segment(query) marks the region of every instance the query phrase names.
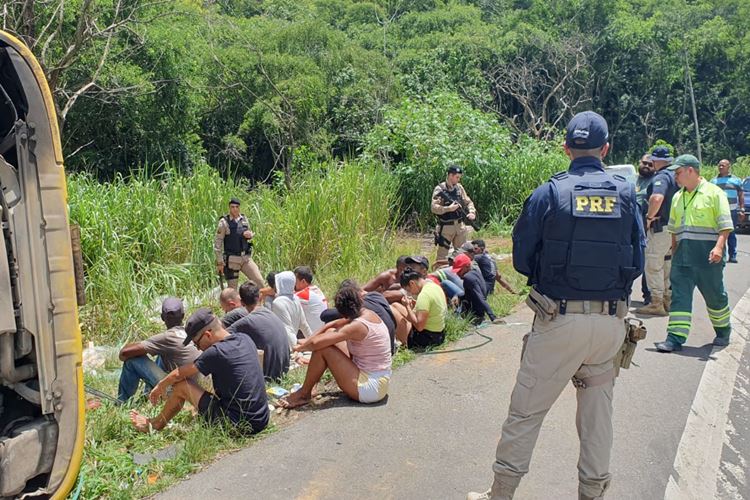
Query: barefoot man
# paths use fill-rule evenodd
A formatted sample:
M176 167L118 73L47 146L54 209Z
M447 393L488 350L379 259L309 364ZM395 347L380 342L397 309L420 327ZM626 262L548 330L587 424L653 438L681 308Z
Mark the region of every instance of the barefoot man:
M154 418L148 418L133 410L130 414L131 423L138 431L146 433L152 430L161 430L182 408L187 400L209 423L221 418L226 418L236 425L248 425L252 433L261 432L267 425L270 418L262 369L259 362L256 346L248 335L241 334L235 335L229 334L209 309L201 308L192 314L185 326L186 338L185 345L191 342L203 353L192 363L184 365L172 371L154 387L148 398L155 406L166 393L167 399L162 411ZM212 377L215 394L206 391L189 379L199 372Z

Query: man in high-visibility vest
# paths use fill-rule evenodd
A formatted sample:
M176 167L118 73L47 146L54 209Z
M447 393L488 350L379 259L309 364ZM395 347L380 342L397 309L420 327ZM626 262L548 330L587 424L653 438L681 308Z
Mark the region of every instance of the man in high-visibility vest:
M719 346L728 346L731 329L728 297L723 284L724 254L726 241L733 228L728 201L722 189L701 178L699 160L691 155L680 155L669 168L675 172L675 178L681 189L673 196L667 230L672 234L672 264L670 276L672 291L672 304L669 314L666 340L655 345L659 352L680 351L688 336L691 327L693 290L697 287L706 302L708 314L716 334L712 344Z

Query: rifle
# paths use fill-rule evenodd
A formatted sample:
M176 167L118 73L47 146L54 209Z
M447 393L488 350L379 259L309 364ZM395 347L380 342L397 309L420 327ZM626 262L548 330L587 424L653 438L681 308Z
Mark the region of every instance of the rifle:
M469 213L462 197L456 196L452 196L443 188L441 186L438 195L441 199L444 206L448 206L455 202L459 204L460 207L455 212L458 216L458 220L471 227L476 230L480 229L476 225L475 220L470 220L468 217ZM436 243L436 245L440 243Z

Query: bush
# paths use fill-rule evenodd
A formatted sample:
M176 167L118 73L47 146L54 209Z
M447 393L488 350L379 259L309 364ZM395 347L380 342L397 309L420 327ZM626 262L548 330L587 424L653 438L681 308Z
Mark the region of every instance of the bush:
M517 216L524 201L530 192L555 172L566 169L569 162L558 144L535 141L522 137L513 142L509 131L498 124L494 116L477 110L453 93L438 93L423 99L405 98L399 106L387 110L382 124L376 126L368 137L365 157L378 159L388 166L398 178L402 207L406 213L415 213L420 225L427 226L433 222L429 207L433 187L445 178L445 168L452 163L458 164L466 170L462 182L477 208L480 224L492 221L507 222Z

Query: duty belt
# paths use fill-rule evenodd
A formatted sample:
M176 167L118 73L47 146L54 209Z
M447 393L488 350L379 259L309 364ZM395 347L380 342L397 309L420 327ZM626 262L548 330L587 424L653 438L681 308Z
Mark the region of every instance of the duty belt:
M249 255L252 253L249 251L245 252L244 250L243 252L237 253L224 253L224 255L225 257L230 256L242 256Z
M560 314L572 313L575 314L601 314L616 315L619 309L627 313L627 303L623 301L575 300L564 300L554 300L558 305Z
M445 226L453 225L461 221L457 220L453 219L455 220L443 221L439 221L439 224Z

